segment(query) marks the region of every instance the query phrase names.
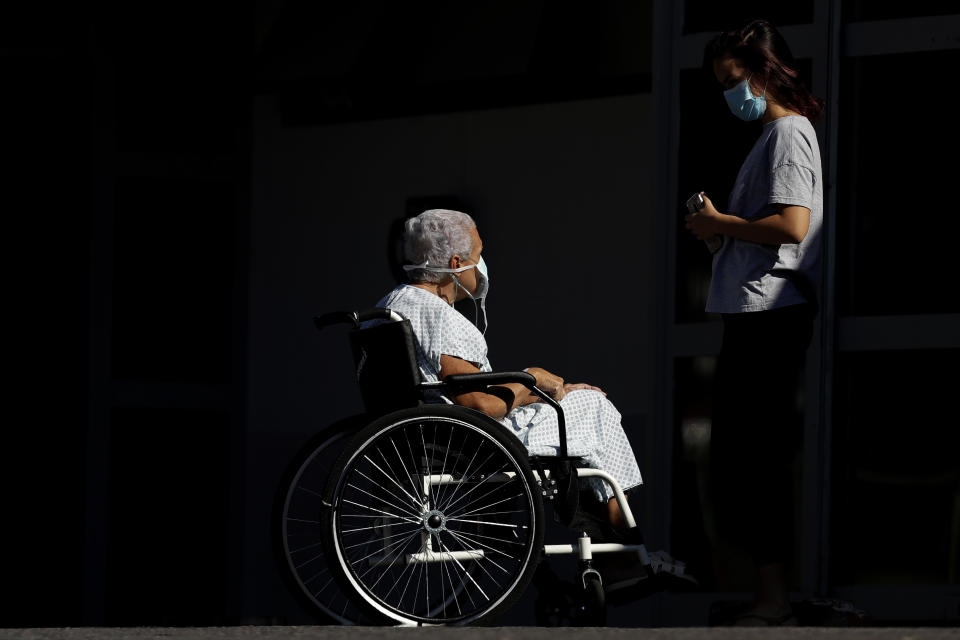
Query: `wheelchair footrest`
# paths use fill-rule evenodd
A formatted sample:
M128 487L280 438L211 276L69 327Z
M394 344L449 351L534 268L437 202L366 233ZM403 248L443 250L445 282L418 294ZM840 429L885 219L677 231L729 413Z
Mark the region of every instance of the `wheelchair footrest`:
M655 574L666 574L689 581L694 584L699 583L694 577L686 573L686 563L673 558L669 553L661 550L649 553L650 570Z

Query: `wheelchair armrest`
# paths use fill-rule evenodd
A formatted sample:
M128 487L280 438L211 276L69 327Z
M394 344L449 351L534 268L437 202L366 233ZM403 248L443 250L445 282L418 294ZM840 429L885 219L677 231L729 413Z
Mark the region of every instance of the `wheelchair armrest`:
M458 390L479 390L491 385L500 385L510 383L519 383L532 390L535 388L536 378L527 372L483 372L474 374L457 374L447 376L444 380L445 384Z
M447 376L442 383L435 383L440 387L445 387L461 392L484 389L488 386L510 383L521 383L541 399L545 403L554 408L557 413L559 437L559 453L561 458L567 458L567 445L564 413L559 403L538 387L534 376L525 372L487 372L472 374L457 374ZM432 383L428 383L420 386L423 388Z

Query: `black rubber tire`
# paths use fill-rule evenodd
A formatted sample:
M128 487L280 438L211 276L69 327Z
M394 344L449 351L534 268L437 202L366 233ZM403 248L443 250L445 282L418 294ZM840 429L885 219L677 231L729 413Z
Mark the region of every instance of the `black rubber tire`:
M357 415L338 421L312 437L298 452L285 469L275 493L271 523L271 533L276 563L285 585L305 610L321 624L354 624L360 621L361 616L330 575L327 557L323 551L321 527L322 495L330 470L351 438L371 420L366 415Z
M387 414L354 437L330 474L325 497L330 506L323 513L324 544L333 574L366 620L379 624L487 624L507 609L523 594L540 560L543 547L544 524L542 496L523 445L504 426L475 411L451 405L428 405ZM381 538L376 545L354 540L364 528L379 531ZM455 481L417 489L424 475L451 477ZM417 557L430 557L430 552L446 558L438 561L416 561ZM420 589L425 586L424 605L420 603ZM431 574L435 588L430 596ZM459 553L460 560L449 559Z
M605 594L601 579L597 574L590 573L583 576L582 589L582 600L581 613L577 621L577 626L601 627L606 626L607 614Z

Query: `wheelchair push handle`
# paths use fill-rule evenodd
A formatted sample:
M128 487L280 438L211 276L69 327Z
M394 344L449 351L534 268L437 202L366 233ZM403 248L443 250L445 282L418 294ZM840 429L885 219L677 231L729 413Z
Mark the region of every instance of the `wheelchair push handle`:
M403 320L402 316L389 309L379 307L361 311L354 311L348 312L344 311L332 312L313 317L314 323L318 330L322 330L327 327L337 324L352 324L355 328L365 321L381 319L384 320L399 321Z

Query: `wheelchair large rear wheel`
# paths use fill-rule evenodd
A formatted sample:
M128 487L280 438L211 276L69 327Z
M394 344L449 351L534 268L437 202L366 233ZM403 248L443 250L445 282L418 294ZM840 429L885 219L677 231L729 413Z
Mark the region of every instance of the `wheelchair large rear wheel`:
M288 587L306 609L321 623L353 624L360 617L354 606L331 575L328 559L323 550L321 521L323 492L331 469L352 437L369 422L365 416L355 416L338 422L311 438L289 465L280 483L275 499L273 525L274 547L280 571Z
M349 445L331 473L325 496L331 507L324 512L323 525L328 560L343 588L372 622L410 624L478 624L489 621L519 599L534 573L542 550L544 526L541 490L530 467L525 449L514 435L486 416L460 407L436 405L404 410L383 417L362 432Z

